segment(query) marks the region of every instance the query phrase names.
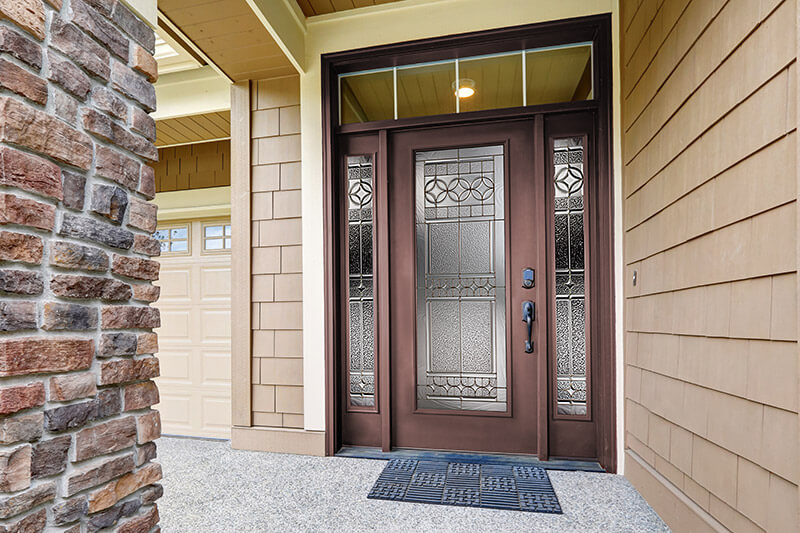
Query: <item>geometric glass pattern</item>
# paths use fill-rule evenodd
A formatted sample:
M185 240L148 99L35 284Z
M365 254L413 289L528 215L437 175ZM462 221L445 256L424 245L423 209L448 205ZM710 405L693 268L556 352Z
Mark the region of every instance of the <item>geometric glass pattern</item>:
M232 244L232 238L231 240L232 231L230 223L215 223L203 226L203 251L230 251Z
M349 391L350 405L373 407L375 403L374 296L373 253L373 159L371 155L347 157L347 174L346 187L348 210L348 289L349 355L348 359L349 373Z
M156 229L152 236L160 242L160 249L163 254L185 254L189 252L189 224Z
M507 411L505 291L503 145L416 152L417 332L417 405L421 408L494 411Z
M540 467L503 464L487 464L457 463L437 460L394 459L389 461L368 495L369 499L375 499L474 507L561 514L561 507L545 470Z
M583 137L555 139L553 156L554 166L555 267L556 285L555 298L557 414L584 416L588 413L587 386L585 267L584 211L585 204L584 193L584 154Z

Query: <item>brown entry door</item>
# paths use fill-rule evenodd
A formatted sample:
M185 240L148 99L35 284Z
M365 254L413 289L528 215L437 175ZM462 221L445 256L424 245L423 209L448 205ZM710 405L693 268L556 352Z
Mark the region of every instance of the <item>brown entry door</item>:
M590 349L609 333L601 328L611 294L602 283L608 255L600 252L610 219L607 182L597 179L593 113L557 114L500 122L351 135L340 137L342 189L347 194L341 217L346 255L341 257L342 287L348 298L340 298L343 408L341 412L342 444L351 445L534 454L542 458L599 458L598 420L613 394L613 384L593 383L613 358Z
M542 139L536 139L533 119L513 122L429 129L393 134L389 146L389 178L392 407L392 442L399 447L536 454L546 401L543 351L546 341L544 284L535 279L546 269L543 233L545 201L536 168L543 169ZM523 288L523 272L530 269L530 288Z
M578 115L456 127L443 127L395 133L388 138L388 181L390 280L391 441L394 447L514 453L583 458L595 458L595 428L590 411L587 355L583 181L591 117Z

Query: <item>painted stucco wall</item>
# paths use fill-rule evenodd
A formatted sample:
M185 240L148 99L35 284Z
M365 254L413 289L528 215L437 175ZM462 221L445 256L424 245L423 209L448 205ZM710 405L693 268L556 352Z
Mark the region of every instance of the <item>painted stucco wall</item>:
M797 531L800 446L798 435L797 263L796 192L797 18L795 0L730 2L703 0L628 1L622 2L622 107L625 252L626 474L663 519L676 531L703 531L721 527L736 531Z

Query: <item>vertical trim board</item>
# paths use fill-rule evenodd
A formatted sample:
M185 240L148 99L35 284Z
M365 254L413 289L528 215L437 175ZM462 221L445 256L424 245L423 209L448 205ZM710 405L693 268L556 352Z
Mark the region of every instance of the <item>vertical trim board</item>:
M233 84L231 88L231 194L232 252L231 271L232 278L231 311L232 320L231 339L232 363L232 425L237 426L252 426L251 403L251 335L251 209L250 100L251 94L250 81Z

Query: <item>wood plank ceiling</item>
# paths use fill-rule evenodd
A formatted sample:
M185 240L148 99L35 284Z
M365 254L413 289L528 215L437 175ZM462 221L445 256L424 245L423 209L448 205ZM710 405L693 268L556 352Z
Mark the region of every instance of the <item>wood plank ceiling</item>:
M294 74L296 71L274 40L244 0L158 0L158 6L161 16L165 17L181 30L184 34L230 78L235 81L266 78Z
M221 112L210 113L160 120L156 121L157 138L156 146L161 147L223 139L230 137L230 110Z
M308 17L353 9L363 7L382 4L399 1L400 0L296 0L304 14Z

